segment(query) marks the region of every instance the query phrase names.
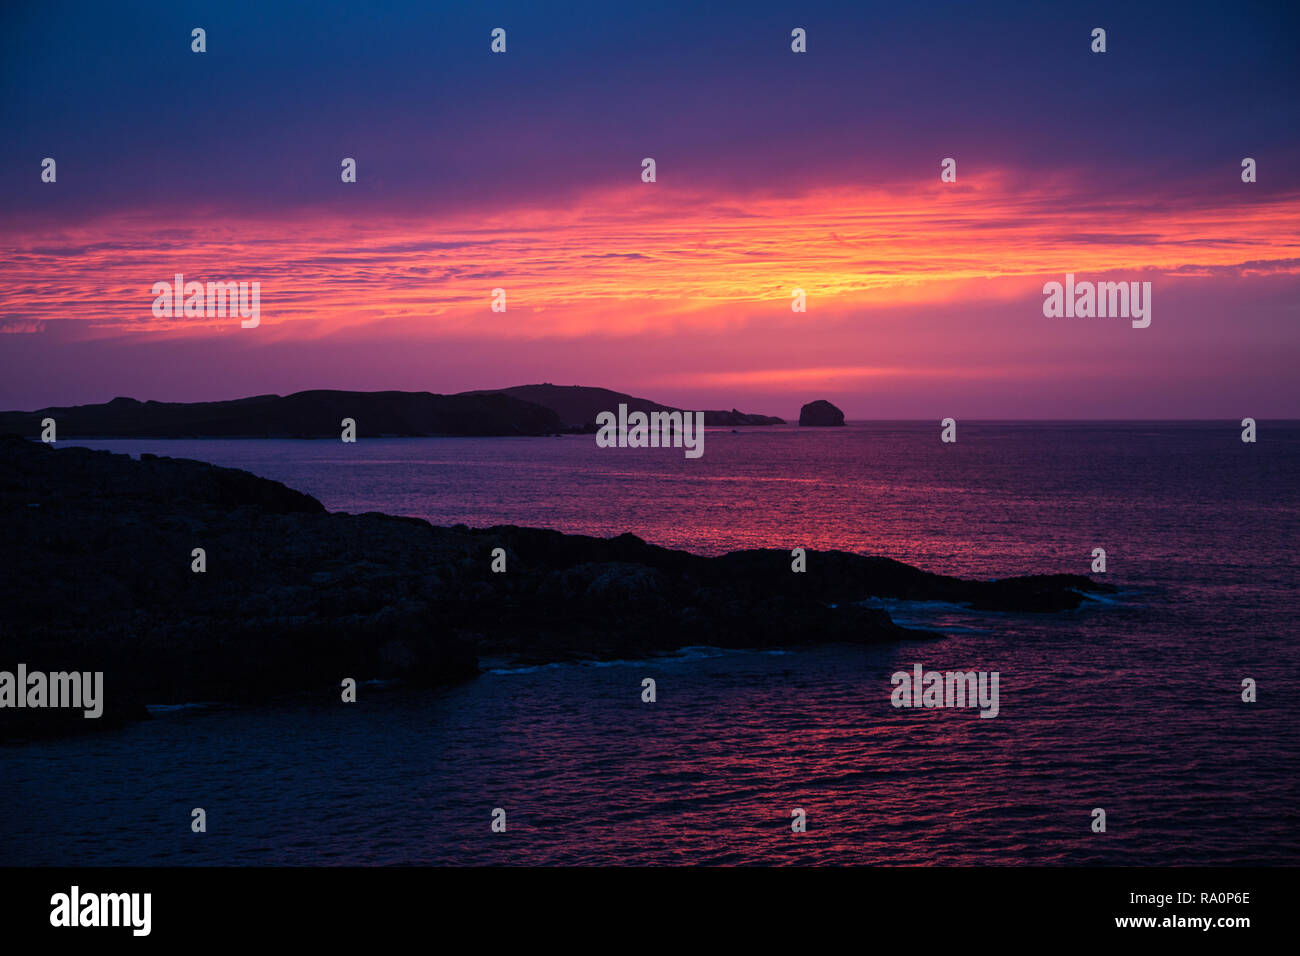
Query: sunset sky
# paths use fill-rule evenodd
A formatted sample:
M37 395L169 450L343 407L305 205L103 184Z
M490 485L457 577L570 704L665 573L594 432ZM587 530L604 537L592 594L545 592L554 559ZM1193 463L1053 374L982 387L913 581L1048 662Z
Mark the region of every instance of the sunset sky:
M409 4L119 3L82 10L78 4L12 2L0 16L0 334L0 409L136 398L186 402L321 388L453 391L539 382L604 386L678 405L795 416L802 402L826 397L854 418L1300 418L1300 60L1297 3L709 4ZM193 281L260 281L262 324L243 330L236 319L155 319L151 286L178 273ZM1064 278L1152 282L1152 320L1044 318L1042 286ZM341 158L356 157L358 183L340 182ZM790 52L791 28L807 29L808 53ZM191 53L190 30L206 28L208 53ZM942 158L957 159L957 183L939 182ZM493 27L507 29L507 53L489 52ZM1089 52L1093 27L1107 29L1107 53ZM1258 183L1241 182L1242 157L1258 161ZM656 159L657 183L641 182L642 157ZM43 158L57 160L57 183L40 182ZM790 311L793 288L806 290L808 312ZM490 311L495 287L506 289L508 311Z

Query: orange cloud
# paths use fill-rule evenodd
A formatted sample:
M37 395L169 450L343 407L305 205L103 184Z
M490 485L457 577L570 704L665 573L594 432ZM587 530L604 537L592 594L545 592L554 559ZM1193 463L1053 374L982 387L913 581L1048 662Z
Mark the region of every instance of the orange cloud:
M1041 276L1147 270L1188 276L1300 271L1300 193L1251 202L1250 186L1227 188L1212 198L1125 197L1109 199L1082 194L1066 176L1027 185L1020 176L1006 174L954 184L928 183L903 192L837 186L796 196L691 196L664 183L590 191L577 203L463 211L453 218L356 220L316 213L291 220L230 218L179 225L176 216L144 213L91 222L75 229L10 233L4 242L8 266L0 291L0 317L32 323L80 320L104 334L130 331L235 334L238 321L153 318L150 286L179 272L198 281L260 280L263 319L257 335L311 337L348 330L421 335L429 332L518 337L642 333L744 322L734 305L788 312L792 288L805 289L811 308L891 306L951 301L969 295L1023 297ZM506 289L509 312L490 313L491 289Z

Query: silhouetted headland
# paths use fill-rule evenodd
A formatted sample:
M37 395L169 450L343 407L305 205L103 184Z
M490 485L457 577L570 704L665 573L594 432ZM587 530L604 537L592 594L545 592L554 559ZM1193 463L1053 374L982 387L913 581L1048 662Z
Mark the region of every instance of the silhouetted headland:
M884 558L810 550L805 573L792 573L789 550L749 550L711 558L651 545L631 534L605 539L513 526L473 529L380 514L329 513L315 498L249 473L190 460L69 448L0 436L0 623L1 669L104 671L105 716L93 721L65 712L0 709L0 734L90 730L144 715L144 704L261 699L300 691L337 696L342 679L397 679L419 686L473 679L483 656L526 663L643 657L692 645L757 648L836 642L869 644L925 635L896 625L885 611L855 604L872 597L958 602L989 610L1054 612L1077 607L1087 593L1111 590L1079 575L1036 575L982 583L933 574ZM494 548L505 549L506 572L491 571ZM206 571L191 570L194 548L205 549Z
M141 402L124 396L103 404L48 408L32 412L0 412L0 431L39 437L42 418L54 418L58 438L339 438L343 418L354 419L359 437L394 437L548 435L563 430L558 417L549 409L502 394L439 395L427 392L311 390L285 396L265 395L227 401L190 403Z
M491 391L479 391L442 395L427 392L310 390L284 396L264 395L226 401L186 403L143 401L120 396L107 403L0 412L0 432L41 438L43 420L54 419L57 438L339 438L343 419L353 419L357 437L453 437L541 436L594 429L598 412L617 409L620 401L645 412L676 409L602 388L538 385ZM783 424L782 419L733 411L705 411L705 425L722 426Z

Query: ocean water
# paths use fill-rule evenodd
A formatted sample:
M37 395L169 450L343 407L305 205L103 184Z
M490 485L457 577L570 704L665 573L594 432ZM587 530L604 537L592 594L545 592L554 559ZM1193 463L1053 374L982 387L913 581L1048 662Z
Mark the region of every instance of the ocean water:
M330 510L381 511L478 526L512 522L604 536L630 531L656 543L713 555L740 547L833 548L887 555L928 569L982 579L1030 572L1088 572L1093 548L1103 546L1116 595L1063 615L980 614L949 606L889 604L896 619L941 630L945 638L869 648L835 646L764 653L695 648L650 660L519 668L498 660L475 682L436 692L363 687L357 706L297 698L257 707L196 706L165 711L148 723L79 739L0 748L0 863L67 864L1018 864L1300 864L1300 664L1295 621L1300 515L1300 424L1262 422L1258 444L1242 444L1236 423L961 423L957 445L941 445L935 423L872 423L831 430L709 430L703 459L686 460L680 451L596 449L593 438L306 441L95 441L90 446L189 457L247 469L317 496ZM976 709L894 709L889 675L918 663L927 669L999 672L1000 716L981 720ZM208 833L190 833L191 808L207 810ZM641 703L642 678L657 680L658 702ZM1258 682L1258 702L1241 701L1242 679ZM506 810L507 832L490 832L493 809ZM1091 832L1094 807L1106 810L1107 832ZM807 833L791 832L793 809L806 812Z

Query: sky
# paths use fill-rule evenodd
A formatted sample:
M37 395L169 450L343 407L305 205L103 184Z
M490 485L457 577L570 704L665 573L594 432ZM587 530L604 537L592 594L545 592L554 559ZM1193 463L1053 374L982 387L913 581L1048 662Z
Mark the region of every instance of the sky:
M99 5L10 0L0 22L0 409L108 401L115 397L193 402L319 388L448 392L542 382L604 386L686 408L730 408L794 418L803 402L828 398L853 418L1300 418L1300 155L1297 3L938 3L536 4L176 2ZM190 282L259 281L261 322L253 329L230 317L156 318L152 286L180 272ZM1075 280L1151 282L1151 320L1045 317L1043 285ZM791 52L793 28L807 30L807 53ZM341 182L342 158L356 159L357 182ZM192 28L205 29L207 52L191 52ZM1257 182L1242 183L1242 158L1256 160ZM941 160L956 159L956 182L941 182ZM1106 29L1106 53L1091 52L1093 28ZM44 158L56 159L56 182L41 181ZM495 27L506 30L506 52L490 50ZM642 182L643 158L655 159L656 182ZM792 312L793 289L805 291L807 311ZM495 288L505 289L505 312L491 310Z

